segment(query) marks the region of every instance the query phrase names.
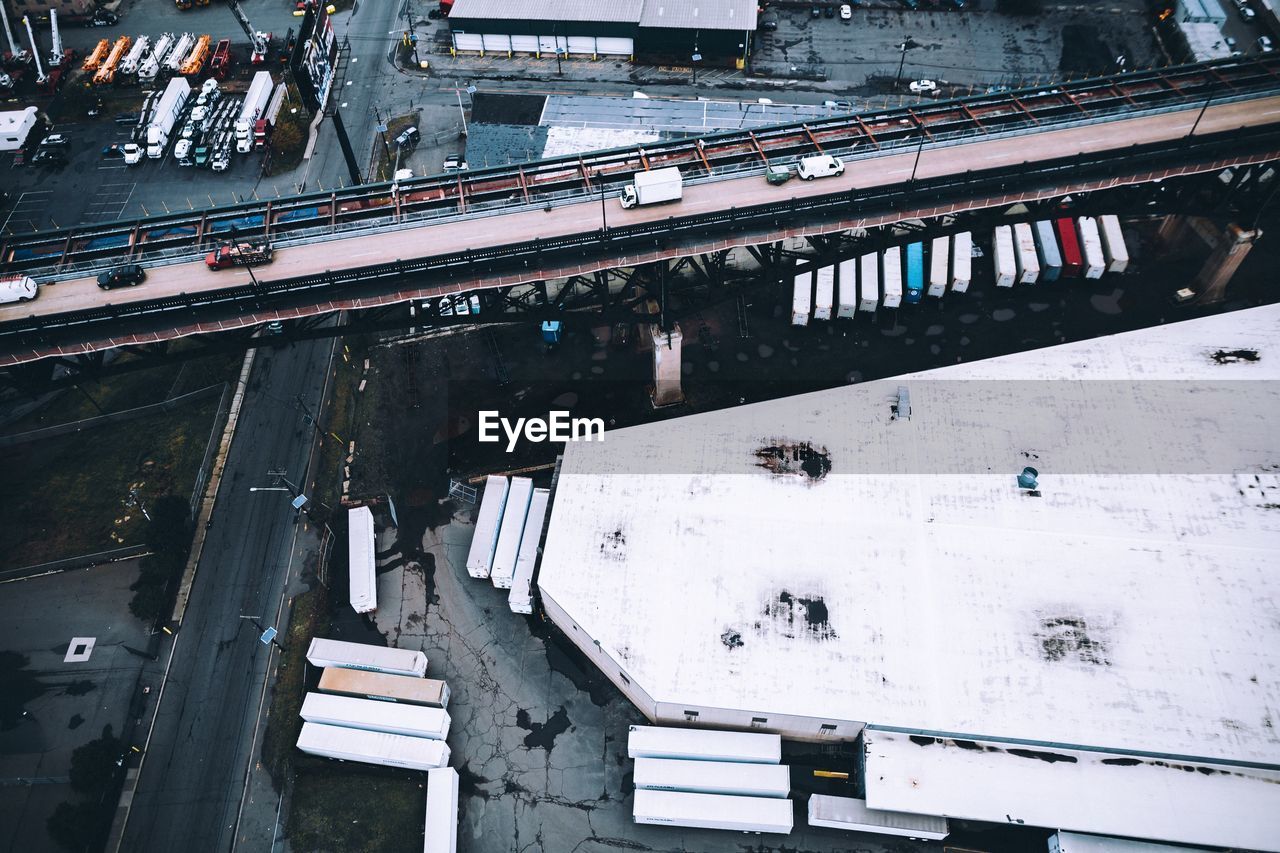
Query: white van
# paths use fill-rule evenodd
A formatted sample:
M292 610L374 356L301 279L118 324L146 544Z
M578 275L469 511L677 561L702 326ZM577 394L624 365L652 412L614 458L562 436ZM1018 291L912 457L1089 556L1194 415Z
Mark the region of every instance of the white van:
M838 158L828 155L820 155L800 159L798 166L798 175L805 180L812 180L816 178L842 175L845 169L843 162Z
M38 294L38 285L32 277L21 275L12 275L10 276L0 277L0 303L26 302L36 298Z

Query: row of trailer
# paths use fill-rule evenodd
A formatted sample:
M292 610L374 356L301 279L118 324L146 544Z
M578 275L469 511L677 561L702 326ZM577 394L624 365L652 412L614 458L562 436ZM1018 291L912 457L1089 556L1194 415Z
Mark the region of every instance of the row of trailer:
M1097 279L1108 273L1122 273L1129 267L1130 257L1118 217L1110 214L1097 217L1062 218L998 226L993 233L993 259L995 283L998 287L1011 287L1017 284L1045 283L1074 278Z
M543 531L550 501L550 490L534 487L530 478L490 475L486 480L466 565L468 573L474 578L491 580L494 588L508 590L508 605L513 613L532 614L533 586Z
M967 292L971 279L973 237L969 231L936 238L930 244L928 275L926 279L924 244L915 242L904 247L895 246L842 261L838 264L795 274L793 286L792 324L800 326L807 325L809 321L853 318L859 312L875 312L879 307L896 308L904 303L917 304L927 290L929 296L940 297L949 290L956 292Z
M424 848L425 853L452 853L456 852L459 794L458 772L448 767L450 752L446 742L452 720L447 710L450 694L446 682L426 678L428 660L421 652L317 638L311 641L306 658L311 665L323 668L316 692L307 692L300 713L304 722L296 746L303 752L333 759L425 771L427 776Z

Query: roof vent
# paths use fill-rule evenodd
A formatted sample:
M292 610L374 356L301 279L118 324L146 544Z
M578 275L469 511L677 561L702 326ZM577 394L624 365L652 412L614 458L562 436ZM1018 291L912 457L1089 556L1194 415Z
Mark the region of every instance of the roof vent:
M896 400L891 406L892 420L903 419L910 420L911 416L911 406L909 392L907 386L898 386Z
M1036 489L1038 484L1037 479L1039 471L1034 467L1026 466L1023 470L1017 477L1018 488L1032 490Z

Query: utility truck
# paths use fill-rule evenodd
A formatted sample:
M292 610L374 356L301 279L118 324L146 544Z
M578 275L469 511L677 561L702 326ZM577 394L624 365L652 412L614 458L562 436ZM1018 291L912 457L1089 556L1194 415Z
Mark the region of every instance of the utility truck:
M260 71L255 74L244 100L240 115L235 124L236 150L240 153L248 153L252 147L252 132L257 121L263 116L270 101L273 88L270 72Z

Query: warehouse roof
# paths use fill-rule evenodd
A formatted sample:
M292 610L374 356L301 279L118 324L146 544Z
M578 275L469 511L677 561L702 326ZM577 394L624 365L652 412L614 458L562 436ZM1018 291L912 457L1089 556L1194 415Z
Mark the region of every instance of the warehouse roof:
M539 585L653 700L1064 744L1280 764L1274 714L1280 703L1280 575L1274 568L1280 539L1280 434L1273 430L1280 403L1280 307L1270 306L964 365L889 382L864 384L610 432L604 442L566 446ZM1025 464L1040 469L1038 497L1014 482ZM893 418L899 384L908 389L911 418Z
M1174 761L1121 759L1106 754L1054 748L1043 750L929 738L869 730L865 734L867 803L870 807L997 822L1011 822L1213 846L1275 851L1280 849L1280 772L1249 768L1221 768L1208 771ZM1180 850L1123 842L1124 853L1176 853ZM1062 853L1116 853L1116 847L1080 844L1068 847Z
M535 2L512 0L455 0L449 18L473 19L631 23L644 27L661 28L747 31L756 29L756 0L539 0Z

